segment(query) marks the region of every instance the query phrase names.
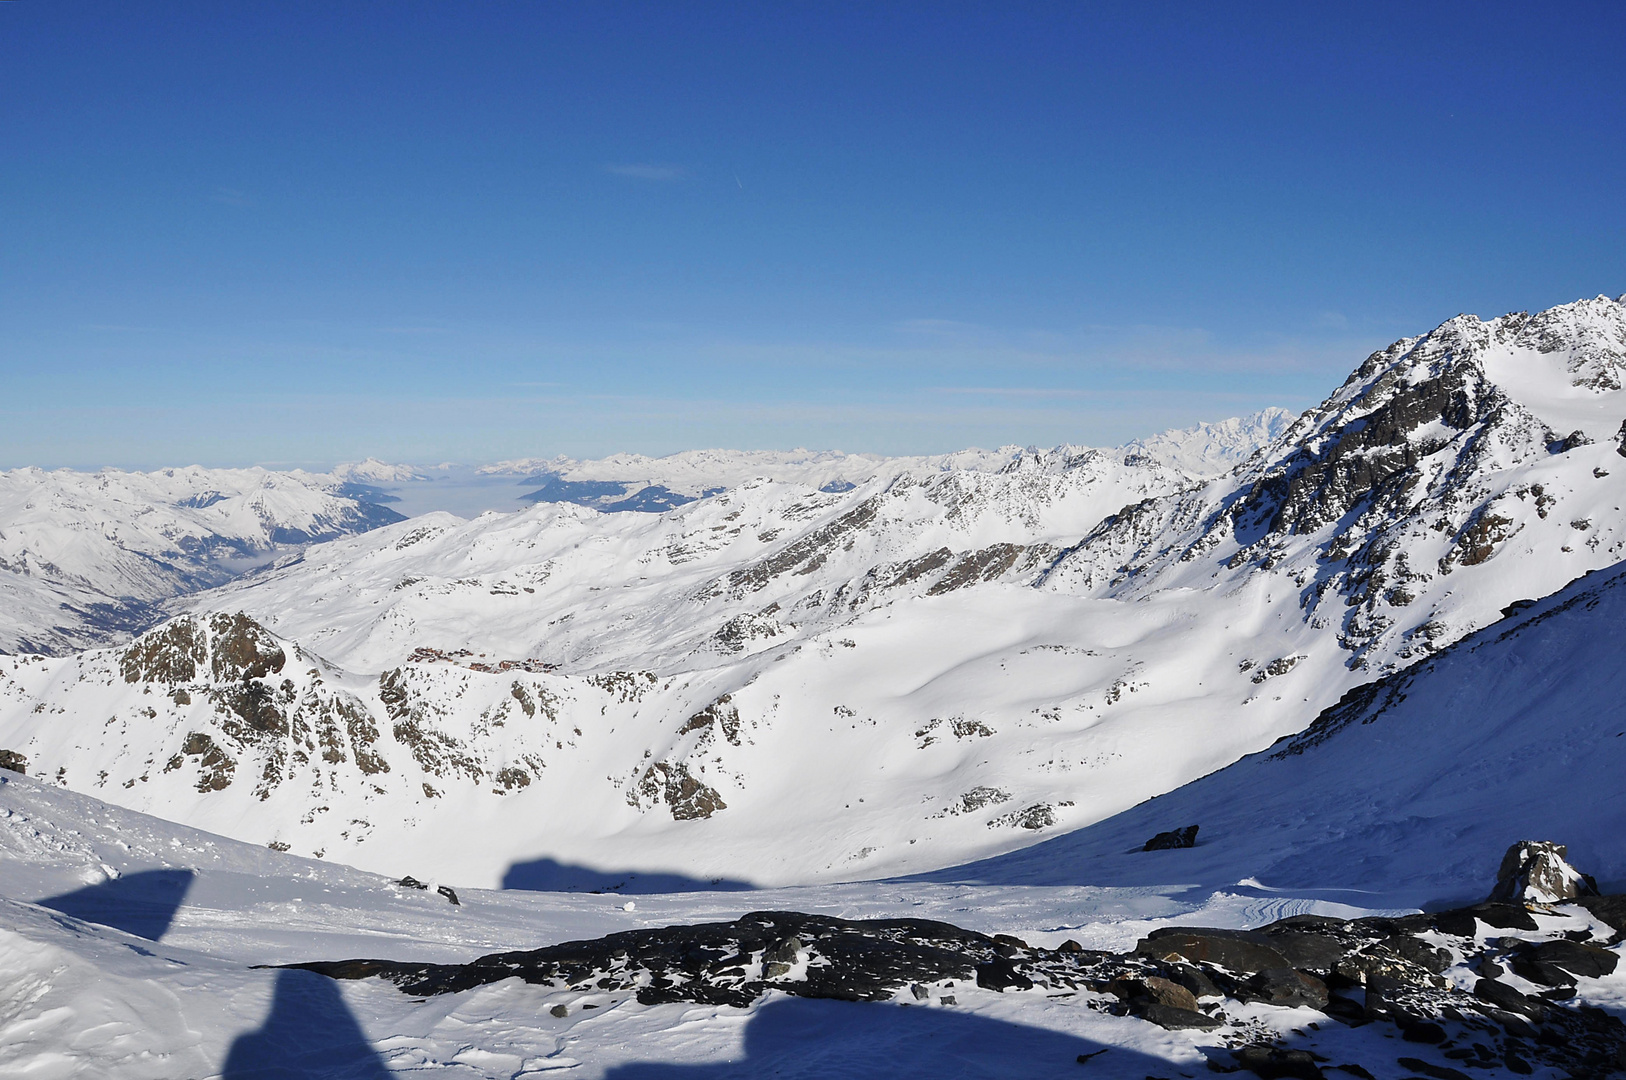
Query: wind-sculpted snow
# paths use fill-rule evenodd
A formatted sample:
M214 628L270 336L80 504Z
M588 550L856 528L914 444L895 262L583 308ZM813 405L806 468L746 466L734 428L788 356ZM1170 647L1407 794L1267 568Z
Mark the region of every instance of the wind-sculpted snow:
M360 494L339 492L340 478L304 473L279 473L262 469L213 470L194 467L143 473L103 470L95 473L22 469L0 473L0 652L60 654L125 638L162 618L162 601L221 583L282 551L401 520L398 514Z

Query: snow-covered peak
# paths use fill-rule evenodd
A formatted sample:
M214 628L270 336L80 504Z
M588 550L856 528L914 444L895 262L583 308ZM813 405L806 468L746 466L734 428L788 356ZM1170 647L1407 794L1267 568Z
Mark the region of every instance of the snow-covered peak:
M334 468L331 473L336 481L354 483L402 483L428 479L426 470L407 465L387 463L370 457L360 463L343 463Z
M1280 437L1296 418L1296 413L1274 406L1249 415L1165 432L1125 444L1120 450L1126 454L1144 456L1197 477L1204 478L1223 474L1249 458L1258 450Z

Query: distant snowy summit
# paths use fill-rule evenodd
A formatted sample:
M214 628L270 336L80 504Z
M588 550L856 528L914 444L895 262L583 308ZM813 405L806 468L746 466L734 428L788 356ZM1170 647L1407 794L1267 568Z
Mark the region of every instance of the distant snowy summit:
M166 601L214 586L308 545L368 531L437 505L472 476L484 489L453 503L464 517L491 506L514 512L538 503L574 504L600 510L660 513L762 478L838 494L874 479L1043 467L1057 469L1104 453L1129 466L1158 464L1194 478L1222 471L1273 436L1285 411L1274 409L1250 417L1161 434L1113 452L1066 446L1049 451L1008 447L911 458L823 451L694 450L659 458L624 453L596 460L520 459L469 469L448 465L416 466L367 459L320 473L303 470L174 468L143 472L108 469L91 472L23 468L0 473L0 653L58 654L123 640L162 619Z
M1201 479L1226 472L1280 435L1295 417L1288 410L1272 407L1251 415L1162 433L1108 450L1072 445L1051 448L1006 446L993 450L971 448L941 455L893 456L800 449L788 451L691 450L661 457L625 453L588 461L565 457L516 459L479 467L482 475L520 477L537 486L521 498L528 502L572 503L606 511L661 512L757 479L809 486L825 492L844 492L877 477L924 476L957 471L992 473L1024 468L1064 469L1087 454L1109 454L1128 464L1154 462ZM379 473L388 468L407 469L370 461L366 466Z

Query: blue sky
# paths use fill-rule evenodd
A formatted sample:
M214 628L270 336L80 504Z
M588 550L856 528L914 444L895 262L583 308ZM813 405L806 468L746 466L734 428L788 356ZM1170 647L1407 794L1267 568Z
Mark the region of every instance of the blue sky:
M1165 427L1319 399L1371 350L1465 310L1489 315L1626 290L1626 10L1616 5L692 4L92 4L0 3L0 465L322 464L369 455L416 462L722 446L933 452L969 445L1113 443Z

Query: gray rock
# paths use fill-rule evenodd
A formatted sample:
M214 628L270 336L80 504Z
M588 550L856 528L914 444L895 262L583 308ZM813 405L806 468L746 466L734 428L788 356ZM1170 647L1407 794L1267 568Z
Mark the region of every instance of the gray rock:
M1567 847L1553 842L1520 841L1511 846L1505 854L1498 872L1496 885L1489 897L1490 901L1509 901L1523 903L1551 904L1598 893L1596 883L1566 862Z
M1328 1005L1329 995L1325 982L1308 973L1285 967L1259 972L1248 979L1240 989L1247 999L1284 1007L1308 1007L1320 1009Z
M1222 1026L1223 1021L1194 1010L1190 1010L1151 1001L1136 1013L1141 1018L1163 1028L1172 1030L1189 1029L1210 1030Z
M1135 950L1137 954L1164 960L1181 959L1195 963L1207 963L1239 973L1248 974L1293 966L1267 936L1258 932L1207 928L1184 928L1174 927L1156 930L1136 944Z

